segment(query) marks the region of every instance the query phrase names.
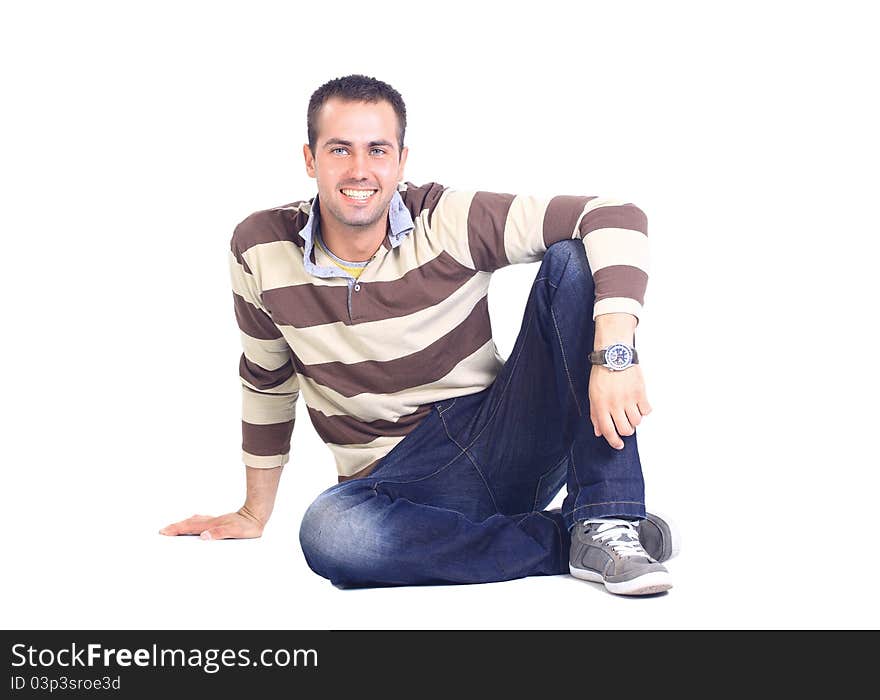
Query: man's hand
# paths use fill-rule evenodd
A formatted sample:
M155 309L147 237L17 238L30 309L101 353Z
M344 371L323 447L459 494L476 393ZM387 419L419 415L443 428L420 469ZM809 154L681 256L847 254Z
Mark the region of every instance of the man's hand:
M201 539L254 538L261 537L266 522L244 507L238 511L216 517L204 515L194 515L182 521L168 525L160 530L160 534L171 536L182 535L200 535Z
M236 512L216 517L204 515L194 515L187 519L162 528L159 533L165 535L197 535L206 540L215 539L260 538L272 511L283 466L268 468L254 468L246 465L247 494L244 505Z
M640 366L636 364L620 371L614 371L600 365L592 365L589 383L590 417L596 438L602 435L614 449L622 449L624 445L621 435L633 435L643 416L648 415L651 409L646 397L644 382Z

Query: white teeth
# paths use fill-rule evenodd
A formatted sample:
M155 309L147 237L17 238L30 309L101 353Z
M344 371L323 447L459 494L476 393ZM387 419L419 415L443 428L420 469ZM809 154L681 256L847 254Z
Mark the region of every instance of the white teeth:
M365 199L373 195L376 190L357 190L343 189L342 192L347 196L358 199Z

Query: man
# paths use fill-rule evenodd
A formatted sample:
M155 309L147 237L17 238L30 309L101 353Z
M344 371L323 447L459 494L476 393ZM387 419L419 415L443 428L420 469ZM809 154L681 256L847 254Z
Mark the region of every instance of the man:
M635 205L593 197L560 196L549 198L453 190L435 183L419 186L404 181L406 112L402 97L386 83L357 74L330 81L313 93L308 110L308 143L303 147L306 169L319 188L315 198L253 213L235 228L229 256L236 314L244 349L241 357L243 456L247 473L247 498L241 510L217 518L198 515L162 529L163 535L198 534L205 539L259 537L271 513L281 471L288 460L297 398L302 392L313 426L335 456L339 481L316 499L303 518L299 537L309 567L339 587L485 582L560 573L602 583L612 593L638 595L666 591L672 583L663 562L674 554L673 531L663 519L646 513L635 428L650 411L633 339L647 280L646 218ZM520 332L506 363L492 341L487 294L491 273L507 264L540 261ZM568 491L562 509L544 510L566 481Z

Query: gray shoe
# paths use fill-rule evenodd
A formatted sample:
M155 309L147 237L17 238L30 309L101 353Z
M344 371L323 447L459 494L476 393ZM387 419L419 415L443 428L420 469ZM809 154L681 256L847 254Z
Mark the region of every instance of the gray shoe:
M680 548L680 537L679 530L671 520L662 518L654 513L646 513L646 519L638 521L636 525L640 542L649 556L659 562L664 562L678 555Z
M584 580L603 583L609 592L621 595L645 595L665 591L672 587L671 578L667 569L647 552L640 543L637 522L610 518L578 521L571 530L570 574Z

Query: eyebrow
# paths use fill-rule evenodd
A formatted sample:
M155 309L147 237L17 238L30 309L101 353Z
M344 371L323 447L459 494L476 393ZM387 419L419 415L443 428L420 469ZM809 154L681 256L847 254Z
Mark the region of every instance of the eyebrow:
M330 138L325 142L324 146L335 145L343 145L351 148L354 144L352 142L338 138ZM394 144L386 140L374 140L367 143L368 147L383 146L393 147Z

